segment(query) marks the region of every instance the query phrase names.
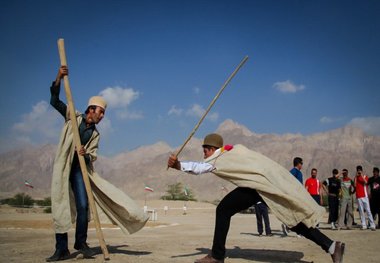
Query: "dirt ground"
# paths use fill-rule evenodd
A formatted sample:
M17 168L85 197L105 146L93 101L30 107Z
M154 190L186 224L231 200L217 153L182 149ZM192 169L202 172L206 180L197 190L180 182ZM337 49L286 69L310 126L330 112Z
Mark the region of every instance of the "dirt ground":
M186 214L183 213L183 202L158 201L147 201L148 208L157 210L157 221L151 221L141 230L135 234L126 236L118 229L110 225L102 225L104 237L110 254L109 262L192 262L208 253L212 242L215 214L215 206L211 204L194 202L188 202ZM270 214L272 228L274 236L270 237L263 236L259 237L257 233L255 214L237 214L232 218L231 225L227 241L227 253L225 262L331 262L331 257L315 244L302 237L297 237L294 232L285 238L282 233L280 222ZM0 248L1 262L45 262L45 258L53 253L55 243L51 215L42 213L41 209L18 209L5 206L0 206ZM352 230L331 230L327 224L321 223L320 228L326 235L335 240L340 240L346 242L346 251L344 259L345 263L370 262L379 262L377 249L380 238L380 231L361 230L357 227ZM92 224L90 225L88 242L97 252L93 259L77 259L78 253L72 248L73 244L74 228L69 233L69 247L72 257L64 262L104 262L104 257L99 246L95 230ZM169 209L165 215L164 206L168 206ZM358 214L354 221L359 222Z

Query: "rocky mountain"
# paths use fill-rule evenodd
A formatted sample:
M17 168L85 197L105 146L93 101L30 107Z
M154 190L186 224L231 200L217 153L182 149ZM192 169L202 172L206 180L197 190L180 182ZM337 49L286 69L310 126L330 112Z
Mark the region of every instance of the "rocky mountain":
M292 167L292 159L296 156L301 156L304 160L303 174L305 179L309 176L312 167L318 168L318 178L323 179L329 177L333 168L341 169L347 168L351 176L354 176L355 165L361 164L370 176L373 166L380 166L380 137L366 135L361 129L349 126L338 129L306 136L299 134L258 134L251 131L244 126L227 119L218 127L217 132L223 136L226 144L242 144L269 157L289 169ZM222 185L231 190L235 186L211 174L207 174L198 176L190 175L171 169L167 170L166 164L169 154L175 150L164 142L157 142L156 144L143 146L135 150L121 153L111 158L100 156L95 165L96 171L103 177L124 191L132 198L141 200L156 199L165 194L168 185L180 182L189 187L194 193L197 199L211 201L219 199L226 193L222 189ZM0 198L10 197L19 192L25 192L35 198L41 198L49 196L53 163L56 148L55 144L26 148L5 153L0 155ZM180 155L180 159L202 160L201 139L193 138ZM24 186L24 180L30 181L35 188L31 189ZM146 184L155 189L153 193L143 191Z

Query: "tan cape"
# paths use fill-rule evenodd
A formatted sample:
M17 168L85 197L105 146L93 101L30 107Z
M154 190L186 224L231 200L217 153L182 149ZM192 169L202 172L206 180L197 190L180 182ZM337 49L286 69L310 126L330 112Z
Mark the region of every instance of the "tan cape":
M296 226L300 222L304 223L307 227L315 227L320 221L324 213L324 209L316 203L305 189L289 171L277 163L265 156L249 149L242 145L235 145L232 150L215 153L204 161L213 164L216 168L212 173L240 187L246 187L256 189L271 210L281 222L290 227Z
M131 234L141 229L146 223L149 218L137 204L129 197L120 190L99 176L93 169L92 162L96 160L97 156L97 148L99 140L99 132L95 129L88 143L85 145L86 151L90 156L91 161L87 168L96 205L99 212L103 212L112 223L119 226L124 233ZM67 232L75 221L76 215L75 199L69 183L69 177L74 154L74 146L71 122L67 111L66 120L61 135L54 163L53 172L51 193L52 207L52 212L54 224L55 233L63 233ZM83 118L81 114L77 112L77 122L80 124Z

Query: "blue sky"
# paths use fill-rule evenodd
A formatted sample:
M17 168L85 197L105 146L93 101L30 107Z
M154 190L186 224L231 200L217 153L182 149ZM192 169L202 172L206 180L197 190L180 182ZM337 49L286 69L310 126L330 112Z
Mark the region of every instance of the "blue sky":
M183 1L115 1L77 1L5 0L0 2L0 81L2 92L0 99L0 153L27 144L57 143L63 120L49 104L50 95L49 88L56 75L60 63L57 48L57 40L64 37L70 74L69 78L76 108L84 112L89 97L100 94L105 96L109 103L105 118L98 127L101 133L100 154L109 156L162 140L173 146L181 145L224 82L245 55L250 56L248 61L228 86L207 117L195 136L199 138L214 130L226 119L231 119L258 133L300 133L306 135L342 127L348 124L360 125L369 134L380 135L380 16L380 1L374 1ZM65 101L63 89L60 97Z

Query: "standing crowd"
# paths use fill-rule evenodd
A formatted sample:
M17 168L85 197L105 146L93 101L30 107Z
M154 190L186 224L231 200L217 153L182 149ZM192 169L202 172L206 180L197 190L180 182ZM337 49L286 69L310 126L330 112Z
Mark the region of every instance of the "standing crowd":
M322 193L326 192L329 211L328 223L331 224L331 229L352 229L352 226L356 224L354 220L354 204L356 198L361 224L361 230L370 229L374 231L380 227L380 188L379 167L373 167L373 176L369 177L365 174L361 165L356 166L356 173L354 178L350 178L348 170L344 169L340 172L336 169L332 169L332 176L328 178L321 183L317 178L317 168L311 169L311 176L305 182L305 187L314 200L320 205L324 205ZM377 226L375 222L376 218L378 221Z

